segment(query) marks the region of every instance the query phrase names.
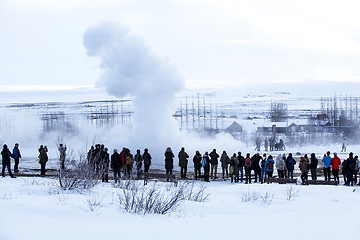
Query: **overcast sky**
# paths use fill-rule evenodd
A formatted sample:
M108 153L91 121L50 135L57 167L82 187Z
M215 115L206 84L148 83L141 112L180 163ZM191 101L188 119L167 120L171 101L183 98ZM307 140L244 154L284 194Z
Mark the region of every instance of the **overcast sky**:
M132 33L143 38L155 55L169 60L184 77L188 86L197 84L227 82L240 85L248 82L332 80L330 81L360 81L360 1L310 1L250 0L246 1L236 0L113 0L0 0L0 85L63 85L93 85L99 77L100 71L96 59L89 58L83 45L83 34L88 28L102 21L114 21L129 27Z

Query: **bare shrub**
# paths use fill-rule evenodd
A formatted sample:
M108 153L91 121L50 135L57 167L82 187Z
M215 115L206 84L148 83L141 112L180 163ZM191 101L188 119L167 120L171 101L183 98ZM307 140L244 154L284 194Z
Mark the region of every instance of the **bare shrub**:
M64 193L59 191L55 196L56 196L57 200L61 203L66 203L69 197L68 195L64 194Z
M292 187L294 186L291 186L287 188L286 193L286 200L290 201L294 199L296 196L297 198L297 196L299 192L299 190L296 190Z
M97 196L88 196L90 197L86 199L86 201L90 211L93 212L98 210L104 206L102 204L104 197L101 198Z
M209 199L210 193L206 193L205 190L206 190L206 186L202 185L199 187L194 189L195 182L191 182L190 187L186 186L187 190L186 192L187 196L188 197L186 197L188 201L203 202L207 201Z
M202 186L196 189L193 184L184 183L170 189L162 186L156 183L149 185L143 186L140 182L132 180L129 180L115 185L123 190L118 194L119 203L121 208L128 212L139 214L168 214L176 210L179 205L182 201L193 201L202 202L207 200L210 195L204 192L206 188Z
M270 205L272 202L274 195L273 193L266 191L268 192L263 193L253 192L249 192L249 191L247 192L242 194L241 199L242 202L249 202L258 203L266 205Z
M66 170L60 169L59 172L59 176L58 178L60 187L64 190L87 190L97 185L99 181L96 173L87 162L86 160L80 160L79 162L75 164L75 166L73 170Z

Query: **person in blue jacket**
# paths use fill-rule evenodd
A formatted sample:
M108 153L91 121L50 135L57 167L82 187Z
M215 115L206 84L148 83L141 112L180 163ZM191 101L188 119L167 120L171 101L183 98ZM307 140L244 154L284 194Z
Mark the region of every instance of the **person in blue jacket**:
M293 179L293 175L294 167L296 163L295 159L292 157L292 153L289 153L289 154L285 162L286 162L286 165L288 173L288 178L289 178Z
M265 168L267 177L271 178L273 175L274 167L275 163L273 159L272 155L269 155L265 163Z
M15 161L14 168L14 172L19 172L18 168L19 162L19 160L21 157L20 151L18 147L19 147L19 144L17 143L15 143L15 145L13 149L12 157L13 157Z
M324 171L325 181L330 181L330 167L331 161L332 159L330 155L330 151L329 151L325 154L327 155L323 157L322 161L324 164Z

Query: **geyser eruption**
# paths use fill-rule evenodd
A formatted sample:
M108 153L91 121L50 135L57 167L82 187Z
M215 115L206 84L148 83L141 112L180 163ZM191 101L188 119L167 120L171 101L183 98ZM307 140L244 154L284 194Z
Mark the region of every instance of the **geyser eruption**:
M101 60L100 66L103 70L103 74L99 82L99 84L105 87L108 93L117 97L122 98L126 96L130 96L134 98L133 102L135 114L134 113L133 131L131 136L126 135L118 137L119 144L129 144L128 146L132 148L148 148L156 155L164 152L167 146L180 144L180 139L177 139L179 130L176 120L171 117L176 108L176 101L175 94L184 88L184 79L166 61L158 58L152 54L150 50L140 38L130 34L129 30L121 25L109 22L103 22L96 26L89 28L84 34L83 39L83 43L87 50L88 56L97 57Z

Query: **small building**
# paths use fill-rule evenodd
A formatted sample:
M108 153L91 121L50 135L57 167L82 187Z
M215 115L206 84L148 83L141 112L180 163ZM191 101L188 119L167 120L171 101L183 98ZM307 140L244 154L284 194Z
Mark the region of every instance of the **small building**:
M233 122L228 128L227 127L225 131L232 134L237 133L239 133L243 131L243 127L235 121L236 122Z

